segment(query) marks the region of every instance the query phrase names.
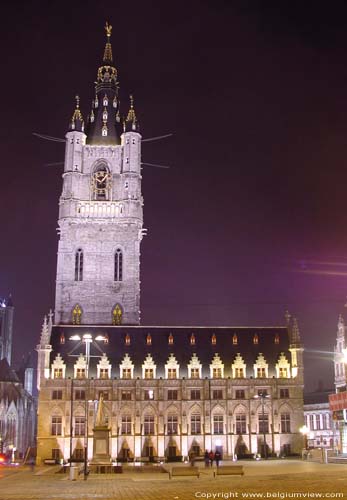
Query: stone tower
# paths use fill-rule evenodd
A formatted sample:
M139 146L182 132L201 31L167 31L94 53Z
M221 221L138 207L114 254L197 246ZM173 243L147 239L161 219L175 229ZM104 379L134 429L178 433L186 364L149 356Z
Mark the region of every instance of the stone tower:
M343 317L340 314L338 321L338 327L337 331L336 344L334 350L334 381L336 392L339 392L346 389L346 376L345 369L346 355L345 357L346 349L346 329Z
M137 325L140 321L140 244L143 234L143 200L141 190L141 138L132 95L130 99L130 107L126 117L121 119L117 70L113 62L112 51L110 40L112 27L106 24L106 42L102 64L98 69L92 108L85 128L77 95L76 105L66 137L66 145L62 192L59 205L59 239L56 283L55 324L116 325L122 324Z

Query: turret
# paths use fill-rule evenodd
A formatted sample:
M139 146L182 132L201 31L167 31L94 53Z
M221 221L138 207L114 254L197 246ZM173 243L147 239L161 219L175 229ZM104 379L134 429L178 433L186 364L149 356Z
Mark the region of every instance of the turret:
M334 349L334 381L335 387L337 392L345 388L346 386L346 373L345 369L346 357L346 338L345 334L346 332L344 320L341 313L338 319L337 330L336 345Z
M304 382L304 376L303 353L304 349L303 345L301 341L300 332L297 319L294 317L291 323L290 320L291 317L287 311L286 315L286 319L288 326L290 343L289 350L291 353L292 377L297 377L299 382L303 384Z
M141 163L141 136L139 130L139 123L137 119L134 107L134 100L132 94L130 97L130 107L126 118L123 123L123 131L121 139L123 148L123 163L122 168L123 172L133 172L140 175Z
M41 331L40 342L36 347L36 351L38 352L37 377L37 389L40 390L40 387L43 380L49 378L50 372L50 354L52 350L52 347L50 343L50 340L52 328L52 318L53 314L50 310L49 317L49 321L45 315Z

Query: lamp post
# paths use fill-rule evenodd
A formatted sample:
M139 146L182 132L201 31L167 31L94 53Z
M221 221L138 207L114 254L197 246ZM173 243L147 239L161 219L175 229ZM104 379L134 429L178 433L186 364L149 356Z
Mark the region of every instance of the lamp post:
M70 340L79 341L79 345L84 342L85 346L85 358L86 362L85 367L85 376L86 382L89 379L89 375L90 353L90 348L91 344L95 341L105 341L106 337L102 335L99 335L93 339L93 335L86 333L81 337L80 335L76 334L70 337ZM85 390L85 418L84 453L84 466L83 470L84 476L84 480L87 480L88 474L88 416L89 404L88 393L89 385L86 383ZM70 454L72 450L72 446L70 452ZM73 394L70 396L73 397ZM72 422L72 416L71 419Z
M259 399L261 400L262 410L262 432L263 436L264 454L264 459L268 459L267 447L266 438L265 416L265 402L267 398L268 400L270 396L265 392L259 392L258 395L255 395L254 398Z

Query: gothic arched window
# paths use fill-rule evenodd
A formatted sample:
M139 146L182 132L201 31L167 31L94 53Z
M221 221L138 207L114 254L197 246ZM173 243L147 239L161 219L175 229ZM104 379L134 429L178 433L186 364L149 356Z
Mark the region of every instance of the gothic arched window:
M115 257L114 274L114 281L122 281L123 279L123 255L121 249L118 248L115 253Z
M92 176L92 196L94 200L104 201L109 199L110 181L110 176L108 168L106 163L99 163L96 167ZM105 128L106 133L101 135L107 135L107 128L104 124L103 133Z
M75 257L75 281L82 281L83 279L83 250L79 248L76 252Z
M82 310L78 303L76 304L73 309L72 312L72 324L78 325L81 324Z
M122 323L122 316L123 312L121 306L118 304L117 303L112 312L112 324L115 325L121 325Z

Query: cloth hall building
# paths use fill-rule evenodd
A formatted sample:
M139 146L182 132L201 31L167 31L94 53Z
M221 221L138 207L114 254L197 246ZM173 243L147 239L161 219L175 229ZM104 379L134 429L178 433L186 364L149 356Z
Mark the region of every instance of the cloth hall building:
M78 97L66 138L66 148L62 192L59 202L59 239L56 284L55 309L44 321L38 346L38 460L82 458L86 448L90 460L93 454L93 439L98 402L102 398L108 433L110 459L126 460L155 457L177 459L193 454L200 455L206 450L220 450L224 457L261 453L286 454L302 452L302 437L298 429L303 425L303 350L296 321L287 316L282 326L264 327L223 327L145 326L140 324L140 245L145 232L143 225L143 201L141 187L141 136L132 97L124 119L119 108L118 74L113 59L110 40L112 27L106 25L106 44L95 86L95 94L86 124L83 120Z

